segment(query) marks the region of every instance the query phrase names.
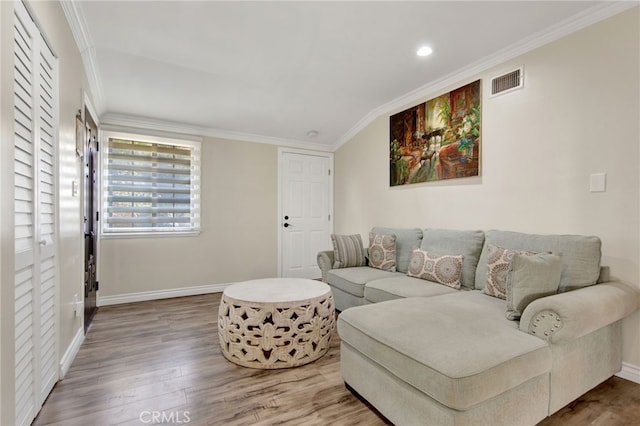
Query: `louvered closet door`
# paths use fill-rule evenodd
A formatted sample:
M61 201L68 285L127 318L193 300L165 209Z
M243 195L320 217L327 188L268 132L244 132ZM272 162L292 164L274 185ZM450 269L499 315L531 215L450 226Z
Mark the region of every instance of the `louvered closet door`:
M57 123L56 105L57 101L57 60L45 44L42 42L37 63L39 104L38 113L38 179L37 183L38 201L37 211L38 215L37 226L38 244L40 251L39 264L40 306L39 331L40 344L39 353L39 375L38 406L41 406L58 379L56 300L57 268L56 197L57 183L56 179Z
M57 106L57 60L44 42L38 30L21 2L16 2L14 22L14 155L15 283L15 411L16 425L30 424L58 378L56 302L57 280L56 208L55 195L56 186Z

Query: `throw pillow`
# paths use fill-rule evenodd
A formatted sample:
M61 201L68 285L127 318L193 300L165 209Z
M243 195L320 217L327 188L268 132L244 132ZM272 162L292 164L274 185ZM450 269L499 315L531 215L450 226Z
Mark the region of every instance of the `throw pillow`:
M332 234L331 237L334 250L334 263L333 268L340 268L364 266L366 265L365 249L364 249L361 237L359 234L351 235L338 235Z
M369 266L386 271L395 272L396 270L396 236L370 233L369 236Z
M407 275L411 277L424 279L446 285L455 289L460 289L461 285L460 279L462 274L463 256L461 255L456 256L448 255L438 255L418 249L414 249L411 257Z
M506 277L506 294L507 308L506 317L511 320L519 320L527 305L536 299L556 293L560 284L562 269L562 259L557 254L540 253L533 255L514 254Z
M526 251L521 251L504 248L492 245L488 245L487 274L487 282L485 286L482 290L483 293L497 298L506 299L506 280L507 274L511 261L516 254L529 255L533 255L537 253Z

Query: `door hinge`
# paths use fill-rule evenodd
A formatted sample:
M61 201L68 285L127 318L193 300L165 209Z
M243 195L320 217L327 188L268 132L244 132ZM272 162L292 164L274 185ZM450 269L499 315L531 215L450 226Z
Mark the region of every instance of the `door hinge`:
M328 169L328 175L331 176L331 169Z
M328 221L331 221L331 216L332 215L328 214Z
M97 211L96 214L96 221L99 221L100 219L99 211Z
M96 141L96 151L99 151L99 141Z
M99 291L99 281L96 281L95 284L95 290L98 291Z

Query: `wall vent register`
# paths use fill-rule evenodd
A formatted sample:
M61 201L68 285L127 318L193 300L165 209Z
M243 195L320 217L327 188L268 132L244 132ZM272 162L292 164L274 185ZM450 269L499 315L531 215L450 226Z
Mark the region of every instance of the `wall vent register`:
M500 95L519 89L523 88L524 78L523 67L514 70L498 76L491 78L491 97L495 96Z

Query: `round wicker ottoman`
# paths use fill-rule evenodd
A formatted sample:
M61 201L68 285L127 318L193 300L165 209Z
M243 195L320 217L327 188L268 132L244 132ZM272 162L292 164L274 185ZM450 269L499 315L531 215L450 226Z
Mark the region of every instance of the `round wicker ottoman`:
M319 281L293 278L275 278L249 281L230 285L223 292L218 315L218 334L223 355L230 361L242 366L261 369L274 369L300 366L311 362L321 357L327 352L335 325L335 311L333 297L329 286Z

